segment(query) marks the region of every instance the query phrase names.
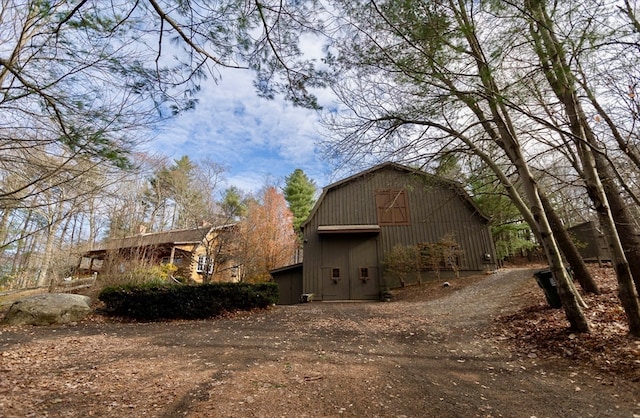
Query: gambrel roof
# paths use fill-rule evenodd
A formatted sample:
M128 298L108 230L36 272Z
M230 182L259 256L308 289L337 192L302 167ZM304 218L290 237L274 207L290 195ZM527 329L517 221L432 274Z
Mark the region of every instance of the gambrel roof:
M460 184L454 181L428 173L424 171L405 166L394 162L385 162L324 187L321 195L312 209L308 217L301 226L303 229L314 216L327 194L333 190L360 179L378 171L386 169L393 169L407 174L416 175L428 179L434 183L441 185L455 191L472 210L476 214L485 222L489 222L490 218L483 213Z

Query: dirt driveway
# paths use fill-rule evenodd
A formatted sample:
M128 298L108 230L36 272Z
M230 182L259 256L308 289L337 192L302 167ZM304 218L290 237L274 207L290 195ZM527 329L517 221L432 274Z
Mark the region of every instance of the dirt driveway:
M531 286L531 270L516 269L499 272L456 290L456 284L435 300L408 297L389 303L315 303L293 306L278 306L267 311L208 321L136 324L107 321L98 317L79 324L54 327L0 328L0 417L42 416L267 417L325 417L346 416L369 417L640 417L640 383L624 381L604 384L586 367L575 367L559 358L548 360L534 354L516 355L491 329L492 317L513 312L524 303L518 295L524 286Z

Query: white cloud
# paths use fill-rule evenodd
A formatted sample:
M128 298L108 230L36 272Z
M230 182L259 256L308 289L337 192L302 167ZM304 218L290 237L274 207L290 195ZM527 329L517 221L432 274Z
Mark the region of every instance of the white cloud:
M263 185L267 176L279 179L289 174L296 168L301 168L320 186L324 186L328 173L315 149L315 144L320 134L317 114L313 111L294 107L289 103L279 99L269 101L258 97L252 84L252 72L238 70L223 71L223 79L217 84L211 82L203 84L196 109L166 122L150 146L155 152L174 158L186 155L195 160L208 158L228 167L228 183L248 191L255 191Z

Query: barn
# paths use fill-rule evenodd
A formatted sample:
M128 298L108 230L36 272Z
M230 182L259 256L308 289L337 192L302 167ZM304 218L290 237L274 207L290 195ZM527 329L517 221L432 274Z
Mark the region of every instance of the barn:
M445 237L452 237L457 245L456 266L459 274L475 274L495 269L495 250L488 225L489 219L483 215L459 184L397 163L387 162L325 187L303 227L304 256L301 275L303 294L312 296L313 300L378 300L384 290L399 286L399 282L385 272L382 264L386 254L397 245L420 245L439 242ZM441 275L453 274L444 264ZM419 280L434 274L425 270Z

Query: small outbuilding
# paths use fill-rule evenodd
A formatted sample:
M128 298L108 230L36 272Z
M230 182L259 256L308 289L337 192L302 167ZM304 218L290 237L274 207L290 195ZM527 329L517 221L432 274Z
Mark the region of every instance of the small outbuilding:
M489 221L459 184L403 165L387 162L325 187L308 218L303 225L304 257L302 267L302 293L315 300L379 300L383 291L400 285L398 280L385 272L383 265L384 257L397 245L424 247L440 242L446 237L455 244L455 260L443 260L437 275L472 274L495 270L495 249L488 226ZM427 279L435 274L425 268L415 280ZM290 299L298 301L301 295Z
M278 305L289 305L301 302L301 295L303 294L302 281L303 263L299 263L292 265L272 270L269 272L274 280L278 285L279 289L279 294Z
M601 231L597 222L593 221L588 221L573 226L566 229L570 235L580 254L585 261L592 262L597 262L610 261L611 257L608 244L603 232Z

